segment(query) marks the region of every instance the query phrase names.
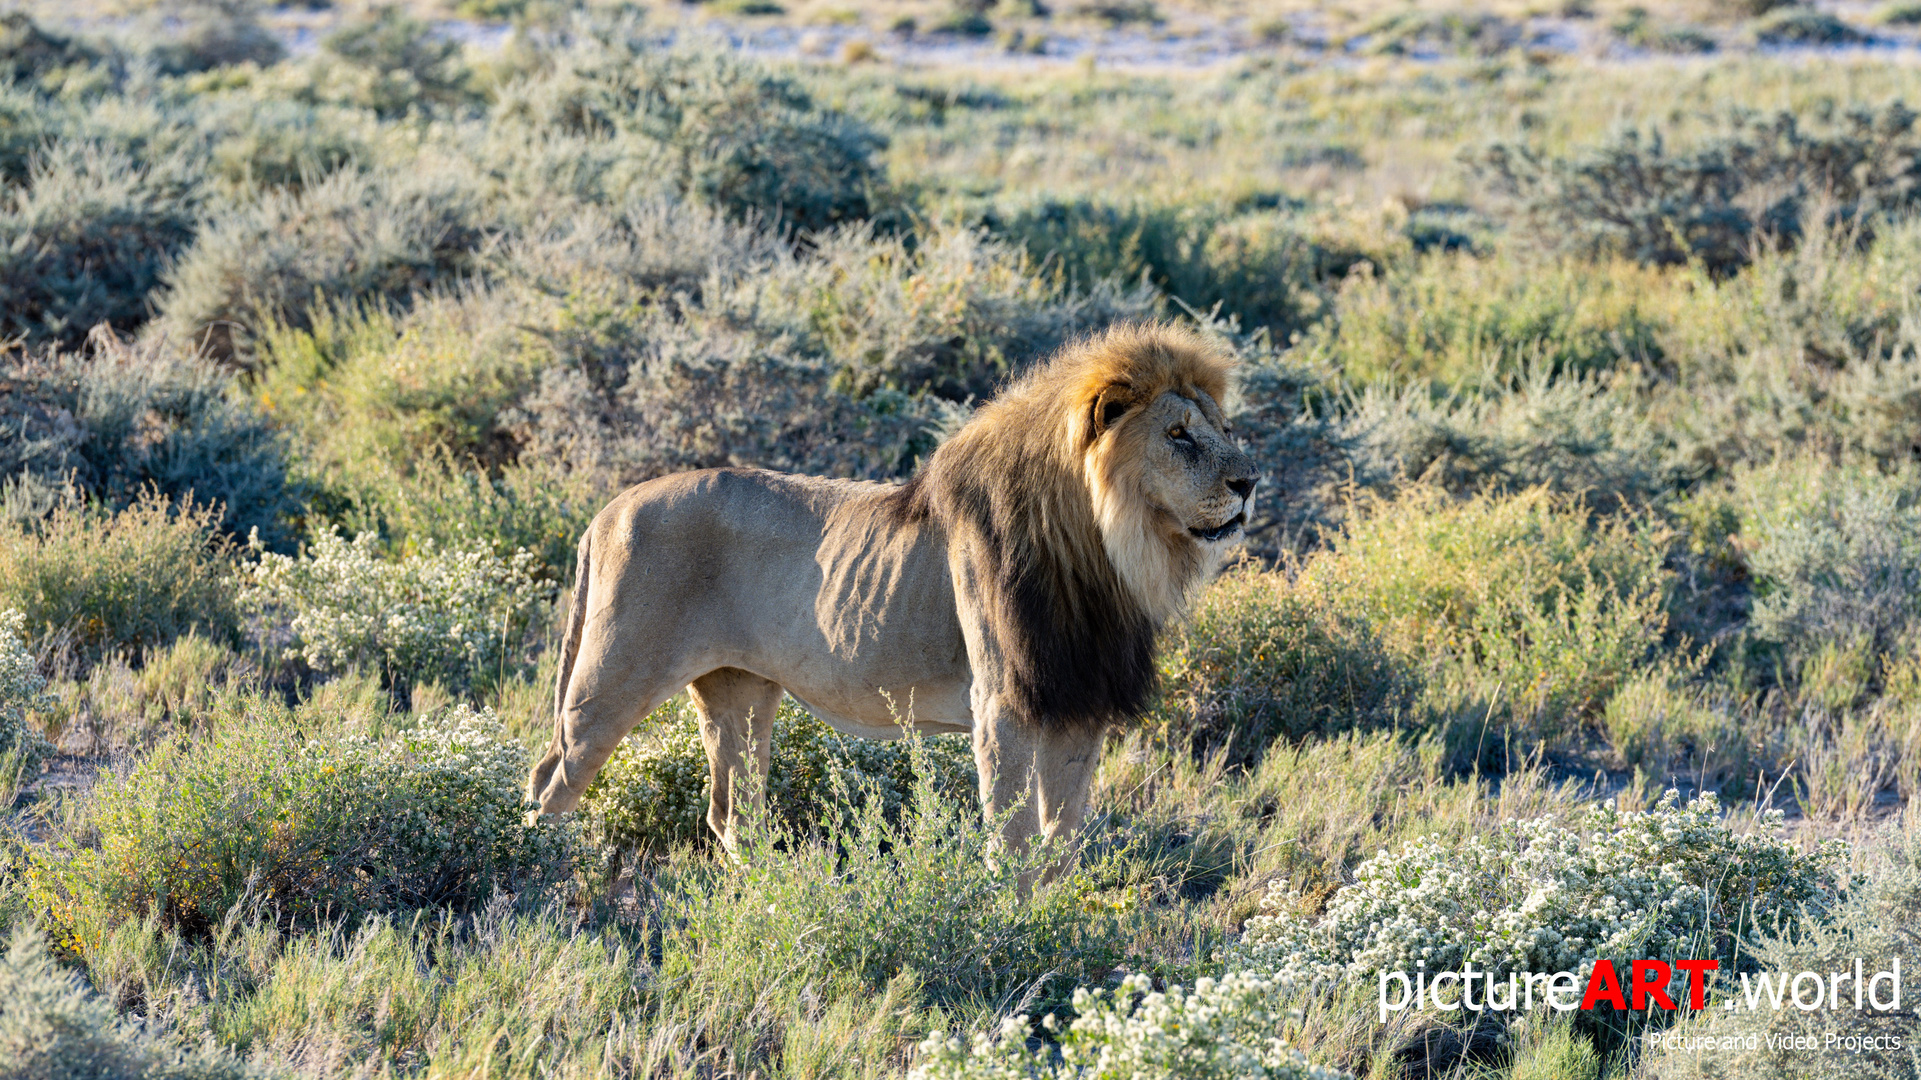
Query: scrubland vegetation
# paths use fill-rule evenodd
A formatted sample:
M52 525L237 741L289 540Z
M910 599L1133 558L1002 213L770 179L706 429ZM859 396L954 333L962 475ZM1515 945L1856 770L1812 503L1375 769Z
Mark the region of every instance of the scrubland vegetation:
M1465 1076L1914 1075L1909 1054L1695 1055L1653 1047L1648 1030L1817 1031L1819 1015L1376 1013L1375 976L1413 961L1536 970L1648 955L1716 957L1731 972L1901 963L1916 993L1921 832L1921 326L1921 70L1869 54L1593 63L1512 49L1495 16L1404 22L1459 56L1320 64L1301 49L1252 55L1191 78L760 65L701 41L663 42L634 16L555 16L492 52L468 51L397 9L363 17L296 57L235 8L124 39L77 38L15 14L0 29L0 320L11 343L0 357L0 789L10 804L0 862L0 1071L25 1077L458 1076ZM732 464L899 480L1006 377L1062 343L1121 319L1189 319L1244 361L1234 424L1265 471L1249 552L1163 641L1161 695L1141 726L1112 736L1076 868L1025 898L1012 883L1059 852L990 858L964 742L849 743L789 704L777 720L768 814L730 862L703 830L705 765L688 703L670 702L631 736L571 821L528 824L521 785L551 723L553 648L581 527L620 486L681 469ZM1754 11L1780 33L1810 10ZM1875 1023L1920 1039L1911 1010Z

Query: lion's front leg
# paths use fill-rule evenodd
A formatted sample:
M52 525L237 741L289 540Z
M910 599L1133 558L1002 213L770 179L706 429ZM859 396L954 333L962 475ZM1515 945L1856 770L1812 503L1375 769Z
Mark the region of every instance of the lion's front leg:
M973 741L984 811L990 824L1002 818L1000 839L1004 850L1023 853L1036 836L1058 845L1059 855L1040 877L1051 882L1075 859L1104 740L1102 728L1080 726L1059 730L1038 729L995 708L991 701L977 701ZM1023 888L1032 886L1032 873L1023 879Z
M784 689L780 685L741 669L721 668L697 679L688 687L699 717L702 737L710 767L710 806L706 822L728 852L737 855L737 835L746 810L737 796L738 778L747 770L750 749L757 782L751 788L754 810L762 809L771 760L772 725Z

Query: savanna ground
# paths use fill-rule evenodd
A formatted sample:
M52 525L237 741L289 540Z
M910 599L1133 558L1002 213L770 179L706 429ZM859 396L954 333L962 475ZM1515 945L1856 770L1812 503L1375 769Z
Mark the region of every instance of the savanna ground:
M1210 17L1292 20L1216 66L1156 76L1091 67L907 68L857 48L833 63L767 66L633 11L326 12L325 40L288 54L283 12L207 8L78 34L15 12L0 35L0 421L0 746L8 811L0 879L0 1072L21 1076L1026 1076L1058 1067L1105 1075L1618 1076L1915 1075L1911 1053L1662 1052L1650 1031L1918 1033L1912 1010L1866 1020L1787 1012L1503 1017L1374 1009L1380 970L1583 970L1597 958L1715 956L1727 972L1902 964L1914 998L1921 822L1907 811L1921 769L1921 132L1921 71L1898 49L1770 51L1753 20L1820 22L1814 8L1440 12L1363 32L1374 11L1274 7ZM903 477L1008 374L1080 333L1148 316L1191 320L1244 360L1235 424L1266 471L1249 554L1164 641L1162 696L1143 725L1112 737L1077 870L1021 899L1019 858L988 859L967 752L953 740L853 744L783 710L766 819L742 862L719 858L703 829L705 762L684 700L642 725L573 822L526 824L520 789L550 722L553 647L579 529L619 486L680 469L743 463L882 480ZM1533 48L1508 30L1541 19L1580 22L1627 52ZM497 49L466 49L422 17L524 18ZM1718 51L1666 60L1632 21L1704 31ZM975 10L1001 33L1094 13ZM1839 13L1885 37L1913 20L1893 7Z

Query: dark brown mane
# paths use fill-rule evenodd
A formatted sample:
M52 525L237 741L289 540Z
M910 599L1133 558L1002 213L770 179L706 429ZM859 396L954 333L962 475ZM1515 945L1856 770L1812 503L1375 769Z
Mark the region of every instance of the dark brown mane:
M935 453L925 468L896 495L895 513L933 516L961 551L1004 665L1003 703L1025 722L1044 727L1103 725L1140 716L1154 691L1156 622L1128 589L1108 557L1083 469L1087 412L1118 386L1146 396L1170 387L1197 386L1220 398L1225 393L1227 362L1186 332L1153 326L1128 326L1065 348L1011 383Z

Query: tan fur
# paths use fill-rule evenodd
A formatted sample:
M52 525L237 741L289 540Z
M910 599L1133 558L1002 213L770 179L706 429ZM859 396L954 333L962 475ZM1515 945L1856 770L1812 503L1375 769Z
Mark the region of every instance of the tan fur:
M1005 836L1017 844L1078 829L1107 726L1137 717L1152 686L1154 637L1219 565L1247 518L1254 475L1219 411L1233 370L1224 355L1190 333L1163 326L1133 326L1071 346L1011 384L933 455L925 470L904 486L836 481L749 470L714 470L662 478L627 490L598 515L581 541L579 576L556 696L556 740L531 777L531 794L546 814L570 809L625 733L673 692L692 684L713 774L709 825L731 847L736 818L732 777L749 765L765 775L767 723L783 689L840 731L883 738L898 736L901 720L920 731L971 731L988 814L1016 806ZM889 701L913 702L912 716L896 717Z

